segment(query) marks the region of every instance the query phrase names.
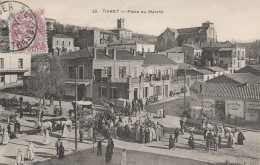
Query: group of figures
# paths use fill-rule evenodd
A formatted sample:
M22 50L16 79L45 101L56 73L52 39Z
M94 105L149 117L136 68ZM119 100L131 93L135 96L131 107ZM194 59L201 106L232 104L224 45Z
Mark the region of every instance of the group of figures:
M157 113L157 118L165 118L166 116L165 111L165 107L161 108L163 109L158 108Z
M8 124L7 127L3 127L1 124L0 129L2 133L3 131L2 136L2 143L3 145L7 145L9 141L9 139L14 139L18 137L16 136L19 132L20 134L20 129L21 125L20 125L19 121L16 121L14 124L14 130L12 131L11 127L11 123Z
M138 142L143 143L147 143L153 141L157 141L157 142L161 140L161 139L164 135L165 131L164 132L164 127L160 122L156 122L152 120L152 118L150 114L148 114L144 117L140 117L135 123L135 140Z
M30 161L34 160L35 153L34 148L34 144L31 142L30 142L27 149L26 148L25 155L21 148L18 148L17 154L16 157L15 165L20 165L24 164L24 160L30 160Z

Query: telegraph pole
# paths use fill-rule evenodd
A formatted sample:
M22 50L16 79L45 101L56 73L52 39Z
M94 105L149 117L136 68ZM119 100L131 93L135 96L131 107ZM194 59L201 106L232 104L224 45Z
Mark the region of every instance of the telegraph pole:
M77 92L78 94L77 89L77 83L78 71L76 67L75 69L75 151L77 151L77 108L78 110L77 105Z
M184 113L185 111L186 107L185 109L186 99L186 66L184 69L184 89L183 87L184 95ZM184 54L184 62L186 65L186 58L187 50Z

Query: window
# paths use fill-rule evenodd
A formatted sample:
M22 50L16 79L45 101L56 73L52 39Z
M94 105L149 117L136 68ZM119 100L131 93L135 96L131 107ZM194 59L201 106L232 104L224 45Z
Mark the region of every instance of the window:
M70 40L69 42L69 47L70 45Z
M145 87L144 90L144 97L148 97L148 87Z
M113 75L112 74L112 68L110 67L105 67L104 70L104 75L105 77Z
M65 41L62 41L62 46L64 46Z
M110 98L113 99L117 99L118 97L118 88L110 88Z
M126 77L126 67L124 66L120 66L119 69L119 78L123 78Z
M56 44L58 47L58 40Z
M158 96L162 94L161 90L161 86L155 86L154 89L154 95L157 95Z
M240 62L238 62L238 68L240 68Z
M23 68L23 59L21 58L19 58L18 63L18 68Z
M107 96L107 88L105 87L100 87L99 90L99 97L101 97L106 98Z
M134 73L133 77L138 77L138 66L134 66Z
M4 68L4 58L0 58L0 68Z
M71 78L75 78L74 75L74 67L72 66L68 66L68 77Z
M235 64L235 58L234 60L234 66Z
M207 80L209 80L209 76L207 76Z
M3 83L5 82L5 76L4 75L0 75L0 82Z
M148 48L148 52L150 52L150 48Z
M83 66L79 66L79 79L83 79L84 75L84 67Z

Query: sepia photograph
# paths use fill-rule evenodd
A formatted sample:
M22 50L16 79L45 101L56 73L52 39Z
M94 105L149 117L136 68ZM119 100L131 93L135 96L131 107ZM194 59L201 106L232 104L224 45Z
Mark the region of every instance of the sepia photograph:
M0 0L0 165L260 165L260 0L255 0L53 0Z

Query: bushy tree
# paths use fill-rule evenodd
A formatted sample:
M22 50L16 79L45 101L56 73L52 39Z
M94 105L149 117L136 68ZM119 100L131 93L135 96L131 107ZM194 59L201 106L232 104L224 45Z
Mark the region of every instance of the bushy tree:
M60 61L58 57L52 57L50 61L49 60L50 66L50 68L46 70L40 68L36 68L36 70L34 70L32 75L25 81L25 87L28 93L33 96L39 98L40 104L42 99L48 98L52 95L56 95L60 98L62 98L64 92L65 84L65 78L63 69L62 69Z

